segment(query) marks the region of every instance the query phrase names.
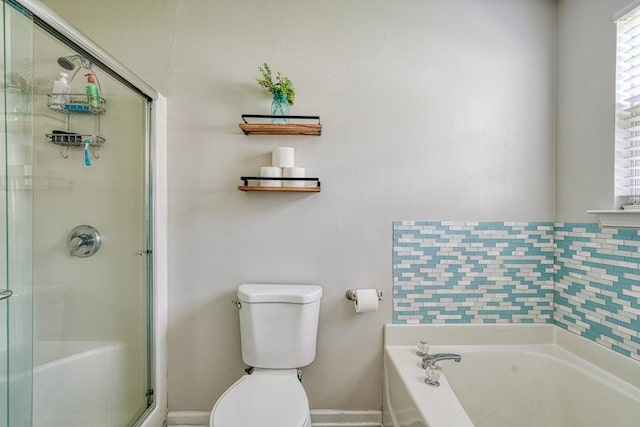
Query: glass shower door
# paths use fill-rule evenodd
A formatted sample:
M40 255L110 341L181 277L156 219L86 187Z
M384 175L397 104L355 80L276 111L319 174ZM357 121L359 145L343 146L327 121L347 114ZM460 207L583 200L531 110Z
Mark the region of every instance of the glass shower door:
M122 427L134 425L153 402L153 385L150 380L150 343L151 253L148 172L149 100L92 57L92 53L70 43L51 29L34 25L35 81L49 82L42 90L35 90L33 108L34 112L33 283L34 296L33 325L34 372L33 385L33 427ZM62 72L68 75L70 94L52 93L53 82ZM85 92L89 76L99 88L100 100L93 105Z
M31 16L23 10L16 9L10 1L2 1L3 30L2 37L2 77L0 115L2 122L0 129L0 288L7 291L0 291L0 302L0 427L32 426L32 274L33 182L32 178L33 162L33 21Z

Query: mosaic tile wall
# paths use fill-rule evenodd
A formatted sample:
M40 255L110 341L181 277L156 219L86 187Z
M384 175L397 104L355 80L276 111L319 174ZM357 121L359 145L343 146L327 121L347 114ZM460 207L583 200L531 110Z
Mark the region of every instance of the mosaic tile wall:
M588 338L629 357L640 360L640 235L637 229L598 228L597 224L571 224L556 223L555 228L555 274L554 320L557 325Z
M403 221L393 223L394 323L498 323L553 322L559 326L588 338L629 357L640 360L640 232L635 229L600 229L597 224L482 222L439 222Z
M394 290L394 323L512 323L553 322L553 223L473 222L456 223L445 222L403 221L394 223L394 258L393 262Z

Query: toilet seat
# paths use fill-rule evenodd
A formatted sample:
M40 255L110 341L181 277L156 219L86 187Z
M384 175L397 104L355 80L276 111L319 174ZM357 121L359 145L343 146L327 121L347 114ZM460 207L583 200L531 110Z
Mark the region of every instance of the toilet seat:
M311 425L307 395L298 379L296 370L262 370L256 369L253 374L243 376L224 392L213 407L210 419L210 427L307 427Z

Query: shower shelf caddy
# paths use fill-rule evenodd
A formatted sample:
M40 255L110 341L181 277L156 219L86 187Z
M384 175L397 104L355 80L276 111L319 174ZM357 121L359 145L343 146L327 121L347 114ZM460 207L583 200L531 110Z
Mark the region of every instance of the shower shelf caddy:
M242 114L243 123L239 124L240 129L247 135L301 135L320 136L322 131L322 126L319 116L298 116L264 115ZM276 123L254 122L249 122L248 119L267 119L288 120L317 121L317 123Z
M105 138L98 135L79 134L71 133L54 133L50 134L46 134L47 142L62 146L83 146L86 139L88 139L92 142L89 145L99 147L104 146Z
M46 134L47 142L66 147L78 146L82 146L88 138L91 147L99 147L103 146L105 142L105 138L100 135L100 116L106 113L106 100L100 97L98 106L93 106L88 103L86 94L82 93L60 94L54 93L48 95L48 100L47 104L50 109L67 116L67 127L66 132L54 132ZM96 134L78 134L70 131L71 119L71 115L90 115L97 116L96 121ZM62 103L56 101L56 97L63 97L68 97L69 101Z

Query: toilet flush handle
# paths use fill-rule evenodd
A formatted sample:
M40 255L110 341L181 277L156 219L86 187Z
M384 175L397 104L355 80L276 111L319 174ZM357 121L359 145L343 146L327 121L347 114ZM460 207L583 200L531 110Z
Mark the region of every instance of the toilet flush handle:
M241 301L238 299L234 299L230 302L235 305L237 309L241 309Z

